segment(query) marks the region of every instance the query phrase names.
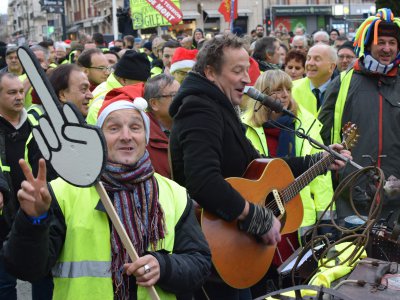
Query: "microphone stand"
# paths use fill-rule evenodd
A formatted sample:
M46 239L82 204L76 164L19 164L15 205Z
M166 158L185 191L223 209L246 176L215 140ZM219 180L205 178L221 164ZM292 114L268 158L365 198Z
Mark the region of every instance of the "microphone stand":
M314 144L319 147L323 149L336 158L345 162L348 163L354 167L359 170L365 168L350 159L344 156L337 152L314 139L310 136L298 130L295 130L295 134L300 137L307 140L312 144Z

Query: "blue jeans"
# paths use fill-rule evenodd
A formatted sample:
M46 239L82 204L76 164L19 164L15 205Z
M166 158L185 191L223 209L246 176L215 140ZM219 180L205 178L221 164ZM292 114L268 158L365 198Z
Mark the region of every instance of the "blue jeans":
M0 300L17 300L16 281L15 277L6 272L4 265L3 259L0 255ZM38 281L32 283L32 300L51 300L52 298L54 284L53 283L52 277L53 276L49 275L44 278Z

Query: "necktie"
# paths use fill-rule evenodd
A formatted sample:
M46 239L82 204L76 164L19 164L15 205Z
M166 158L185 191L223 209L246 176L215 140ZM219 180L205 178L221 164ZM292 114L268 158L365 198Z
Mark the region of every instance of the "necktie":
M321 104L320 101L320 90L318 88L314 88L312 91L316 98L317 102L317 110L319 109Z

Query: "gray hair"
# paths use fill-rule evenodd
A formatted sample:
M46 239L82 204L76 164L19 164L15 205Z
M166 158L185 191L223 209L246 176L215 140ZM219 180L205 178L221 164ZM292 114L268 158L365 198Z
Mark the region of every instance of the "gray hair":
M275 52L275 47L274 43L279 40L278 39L274 37L264 37L256 41L254 50L253 55L254 58L260 60L265 60L265 56L267 52L271 57Z
M5 73L0 73L0 93L2 90L2 82L4 77L6 77L10 79L18 79L18 76L13 73L3 72Z
M49 53L48 49L45 48L39 45L34 45L30 47L30 50L33 52L39 51L43 52L46 60L50 59L49 58Z
M308 41L306 36L304 35L296 35L295 37L294 35L291 46L293 47L295 40L296 42L298 41L302 41L303 43L303 45L306 49L308 46Z
M310 48L310 50L316 47L321 47L327 50L327 55L331 62L336 64L337 60L337 50L333 47L322 43L318 43Z
M325 40L329 43L330 38L328 33L325 31L318 31L314 33L313 36L313 41L315 41L316 37L320 36L325 38Z
M150 99L160 97L164 88L170 85L172 85L175 80L175 79L172 75L164 74L166 73L162 73L149 79L147 81L144 88L144 97L148 103ZM149 104L147 109L151 111L151 107Z

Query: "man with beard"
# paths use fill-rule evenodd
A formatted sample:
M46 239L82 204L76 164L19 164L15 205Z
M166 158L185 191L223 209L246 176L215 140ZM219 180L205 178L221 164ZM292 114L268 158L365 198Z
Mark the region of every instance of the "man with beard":
M263 37L264 37L264 27L260 24L256 26L256 37L259 39Z
M323 124L321 135L325 143L341 140L340 129L342 125L350 121L356 123L362 135L352 152L355 162L363 166L367 166L374 163L384 171L386 178L393 176L400 179L400 141L399 137L400 125L400 82L398 66L400 61L399 50L400 30L399 26L400 18L395 18L390 9L380 9L376 16L370 17L360 25L355 37L356 53L358 57L351 69L334 80L326 92L326 99L320 113L319 118ZM370 202L365 192L369 189L368 181L364 180L357 183L359 188L353 191L353 198L358 211L361 215L365 215L369 212ZM391 211L399 211L400 206L399 197L384 196L381 218L386 218ZM338 216L341 221L347 216L355 214L346 198L336 202ZM354 170L350 168L346 168L338 179L341 180Z

